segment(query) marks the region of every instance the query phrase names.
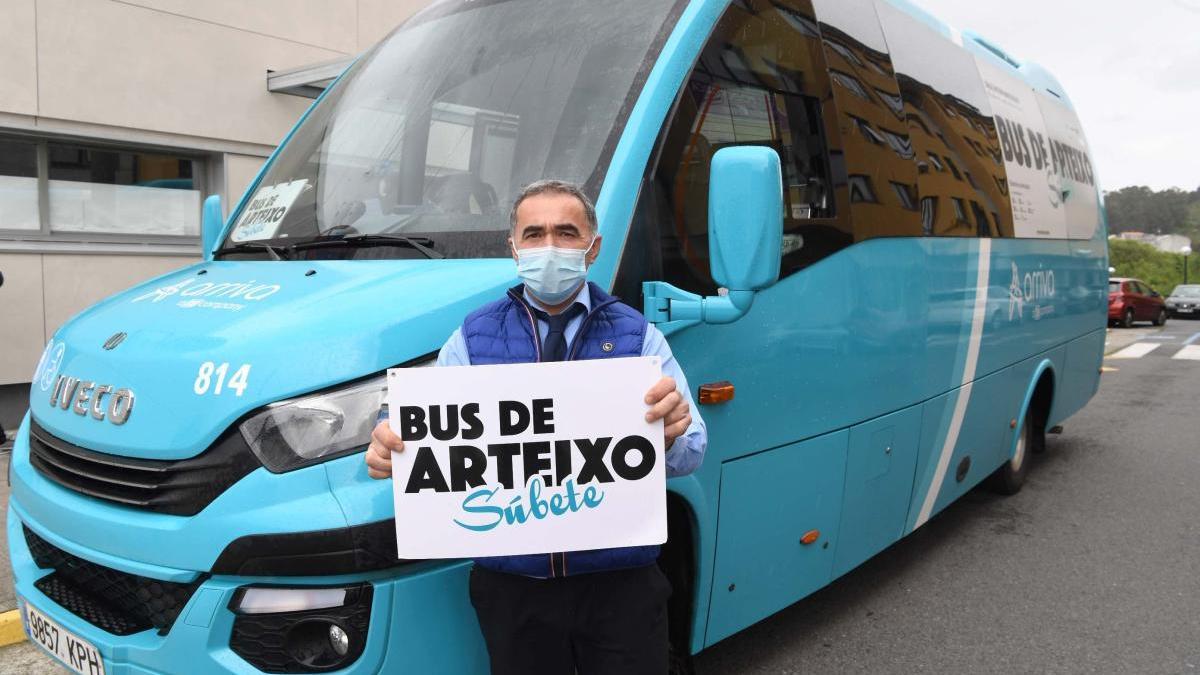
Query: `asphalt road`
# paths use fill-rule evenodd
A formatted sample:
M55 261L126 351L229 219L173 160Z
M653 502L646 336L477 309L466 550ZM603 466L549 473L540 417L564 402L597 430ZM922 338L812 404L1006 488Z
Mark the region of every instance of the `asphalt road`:
M1200 332L1200 321L1171 321L1163 331L1146 326L1111 332L1109 352L1134 344L1161 344L1140 358L1107 359L1100 391L1087 408L1066 422L1063 435L1049 437L1047 453L1035 457L1023 492L1008 499L977 489L935 517L922 528L825 589L703 652L696 661L700 675L731 673L965 673L1013 672L1200 673L1200 417L1200 361L1171 358L1188 338ZM0 673L61 673L27 642L0 650ZM6 556L0 554L0 611L11 608L12 596ZM0 508L7 505L7 487L0 481ZM0 454L0 471L8 459Z

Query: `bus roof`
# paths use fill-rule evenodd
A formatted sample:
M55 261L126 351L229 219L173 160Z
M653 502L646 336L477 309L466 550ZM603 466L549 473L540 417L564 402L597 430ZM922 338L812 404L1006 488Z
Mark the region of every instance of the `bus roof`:
M1075 109L1061 84L1050 72L1040 65L1031 61L1024 61L1013 56L994 42L973 31L967 30L961 31L943 21L909 0L883 0L921 21L952 42L1008 71L1025 82L1036 91L1043 92L1060 101L1069 109Z

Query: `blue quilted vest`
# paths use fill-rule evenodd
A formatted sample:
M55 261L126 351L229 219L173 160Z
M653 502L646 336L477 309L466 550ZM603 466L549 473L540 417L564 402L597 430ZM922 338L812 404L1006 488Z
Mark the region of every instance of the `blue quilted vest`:
M523 298L523 285L508 290L505 298L482 307L468 315L463 324L462 330L471 365L541 362L541 346L533 311ZM583 319L572 343L568 347L567 360L598 359L641 356L648 323L644 316L589 282L591 310ZM546 578L642 566L655 563L659 552L658 545L621 548L480 558L475 561L480 566L496 571L533 577Z

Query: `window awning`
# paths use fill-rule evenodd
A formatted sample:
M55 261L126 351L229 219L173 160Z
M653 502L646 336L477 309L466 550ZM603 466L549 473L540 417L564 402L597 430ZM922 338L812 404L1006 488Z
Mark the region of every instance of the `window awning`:
M269 92L287 94L311 98L316 98L353 62L356 56L346 56L337 59L315 63L278 71L267 70L267 88Z

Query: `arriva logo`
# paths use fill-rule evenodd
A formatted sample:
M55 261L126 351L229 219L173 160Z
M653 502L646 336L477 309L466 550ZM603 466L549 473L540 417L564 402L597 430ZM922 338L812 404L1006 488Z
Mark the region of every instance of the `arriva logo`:
M154 303L176 296L192 299L176 303L181 307L205 307L225 309L241 309L242 305L231 303L214 303L197 300L193 298L214 298L256 301L262 300L278 292L282 288L276 284L260 284L254 280L247 282L209 282L195 283L195 279L186 279L175 284L159 287L133 299L133 303L149 300Z
M1055 278L1053 270L1038 270L1026 273L1022 276L1016 262L1011 262L1012 275L1009 288L1009 320L1024 318L1024 308L1027 303L1033 306L1032 314L1035 321L1054 312L1053 304L1042 304L1055 297Z

